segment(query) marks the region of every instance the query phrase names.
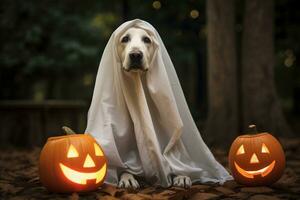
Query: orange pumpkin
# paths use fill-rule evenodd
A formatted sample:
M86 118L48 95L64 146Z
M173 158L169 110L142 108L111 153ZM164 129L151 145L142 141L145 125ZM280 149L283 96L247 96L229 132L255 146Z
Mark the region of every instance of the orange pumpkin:
M242 135L236 138L234 142L232 143L229 154L229 166L231 170L233 176L237 182L246 185L254 186L263 185L269 185L275 182L282 176L285 166L285 157L284 152L280 144L277 139L270 134L266 132L260 133L246 135ZM256 130L255 125L248 126Z
M49 191L56 192L72 192L89 191L97 189L103 182L106 174L107 164L104 154L101 148L91 136L87 134L76 134L72 135L68 135L48 138L48 139L40 154L39 167L39 173L41 182Z

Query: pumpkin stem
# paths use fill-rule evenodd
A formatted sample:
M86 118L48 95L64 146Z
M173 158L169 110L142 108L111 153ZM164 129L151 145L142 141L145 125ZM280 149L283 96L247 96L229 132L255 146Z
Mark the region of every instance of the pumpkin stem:
M252 124L247 127L252 131L254 132L252 133L257 133L257 130L256 125Z
M66 126L64 126L63 125L62 130L68 135L76 134L72 129Z

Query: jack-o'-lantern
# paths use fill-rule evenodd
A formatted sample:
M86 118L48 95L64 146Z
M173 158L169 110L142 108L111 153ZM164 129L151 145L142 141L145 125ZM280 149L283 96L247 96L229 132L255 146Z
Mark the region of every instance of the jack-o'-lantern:
M285 166L285 157L284 152L280 144L276 138L270 134L265 132L263 133L257 133L255 125L250 125L249 127L255 130L255 134L242 135L236 138L234 142L232 143L229 154L229 166L231 170L233 176L237 182L246 185L254 186L263 185L269 185L277 181L281 176L284 170Z
M49 191L56 192L73 192L90 191L98 188L103 183L107 169L107 163L103 151L96 141L89 134L74 134L49 138L48 139L40 154L39 167L39 173L41 182Z

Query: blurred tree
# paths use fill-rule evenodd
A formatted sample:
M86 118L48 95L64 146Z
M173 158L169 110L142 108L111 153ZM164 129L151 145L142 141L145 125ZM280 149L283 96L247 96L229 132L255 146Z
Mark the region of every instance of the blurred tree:
M299 68L300 62L300 28L299 24L300 20L300 12L298 12L299 6L298 7L299 1L295 0L275 0L275 53L276 57L275 76L275 80L282 106L282 107L287 115L287 119L289 123L292 127L295 133L300 132L300 125L299 121L300 113L300 66Z
M208 116L205 134L210 141L217 143L225 143L230 144L234 136L238 133L237 86L237 68L236 59L235 28L234 0L222 1L224 0L207 0L207 16L208 36L207 40L208 44L208 110Z
M104 47L106 41L118 21L118 17L110 12L97 12L105 9L103 5L92 1L47 1L39 2L33 1L3 0L0 5L2 15L0 20L1 36L1 46L0 51L1 69L0 78L1 88L0 99L33 99L37 100L50 99L80 99L89 97L91 94L91 90L84 90L88 87L91 88L93 80L91 73L95 73L98 64L99 56L99 47ZM83 91L80 96L74 95L78 89Z
M243 124L245 129L250 123L255 123L258 127L258 129L272 132L277 135L286 135L290 133L289 127L282 112L279 100L277 96L274 79L274 70L275 60L274 51L273 14L274 4L273 0L246 0L244 20L244 28L242 42L242 102Z

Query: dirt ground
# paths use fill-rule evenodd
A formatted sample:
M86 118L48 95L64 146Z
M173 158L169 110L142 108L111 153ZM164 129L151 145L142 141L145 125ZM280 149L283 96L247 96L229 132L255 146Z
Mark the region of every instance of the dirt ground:
M262 200L291 199L300 199L300 139L282 139L280 140L284 147L286 155L287 165L284 174L281 179L270 187L248 187L237 184L235 181L226 182L223 186L215 185L194 185L189 189L184 189L173 187L165 189L146 186L137 191L127 191L123 189L118 189L108 185L105 185L94 192L66 194L57 194L48 192L41 184L38 177L38 157L41 149L37 148L30 150L16 150L12 148L8 148L0 150L0 199L12 199L16 200L21 199L70 199L74 200L81 199L97 199L112 200L116 199L131 200L138 200L149 199L166 200L168 199L173 200L190 199L194 200L209 199L243 199ZM213 152L217 159L225 166L227 166L227 151L220 149L213 149Z

